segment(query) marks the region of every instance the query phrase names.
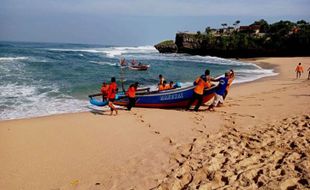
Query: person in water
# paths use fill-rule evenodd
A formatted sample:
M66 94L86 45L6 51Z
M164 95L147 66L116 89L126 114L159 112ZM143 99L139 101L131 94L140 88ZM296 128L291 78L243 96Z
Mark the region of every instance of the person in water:
M107 84L105 83L107 82L103 82L101 87L102 99L103 101L107 99L109 85Z
M219 103L223 104L224 102L223 97L225 93L228 83L228 81L230 74L229 72L226 72L224 77L223 77L216 79L212 79L212 81L216 81L219 82L219 83L216 89L213 103L208 107L208 110L213 111L214 111L214 107L218 106Z
M126 66L127 64L125 58L121 58L120 63L121 66Z
M194 111L198 111L198 110L201 105L203 101L203 99L204 89L210 85L211 86L208 81L209 79L210 81L210 71L208 70L206 70L204 75L202 75L195 80L194 85L195 85L193 97L190 100L187 106L186 110L189 110L192 104L197 100L196 107L195 105Z
M128 89L126 93L126 96L127 94L129 100L128 103L127 107L128 111L130 111L132 107L136 106L135 105L136 99L136 93L138 86L138 82L134 83L136 84L131 84Z
M131 65L135 66L133 65L137 65L137 61L134 59L132 59L131 64Z
M111 82L108 88L108 96L107 94L108 102L108 106L110 107L111 113L110 115L113 115L113 112L114 110L117 116L118 112L116 108L113 103L115 101L117 90L118 92L118 88L117 86L115 77L112 77L111 80Z
M302 73L304 72L302 71L304 71L302 66L300 62L296 67L295 71L296 73L296 79L300 78Z

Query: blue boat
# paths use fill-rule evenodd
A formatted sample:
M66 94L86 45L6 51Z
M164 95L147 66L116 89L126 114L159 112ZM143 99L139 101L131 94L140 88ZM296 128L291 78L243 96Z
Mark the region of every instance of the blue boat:
M186 107L188 104L193 95L195 86L188 86L190 87L179 88L168 90L162 91L144 92L140 92L136 93L136 102L135 107L156 108L167 108ZM216 86L204 90L203 104L207 102L214 97L215 89L216 91ZM123 94L118 94L118 98L119 99L115 100L114 104L122 106L124 106L128 105L128 98ZM196 104L196 102L193 103Z

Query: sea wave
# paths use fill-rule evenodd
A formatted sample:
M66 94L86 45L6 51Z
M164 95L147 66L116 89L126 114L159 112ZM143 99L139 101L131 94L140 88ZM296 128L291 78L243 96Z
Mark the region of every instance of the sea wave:
M158 51L152 46L139 46L137 47L116 47L98 48L94 48L76 49L68 49L54 48L50 48L47 50L54 51L73 52L80 52L95 53L99 53L104 54L108 57L111 58L118 57L122 55L129 54L137 54L150 53L154 53Z
M21 60L25 60L30 58L28 57L0 57L0 62L3 61L8 61Z
M118 66L119 64L118 63L114 63L101 61L90 61L88 62L93 63L101 65L105 65L114 66Z
M67 95L61 94L58 88L54 86L43 93L41 93L42 89L41 87L32 85L8 84L6 85L0 85L0 105L7 108L0 111L0 120L4 120L21 118L25 118L43 116L55 114L75 112L85 111L88 109L84 106L88 105L86 100L79 100Z

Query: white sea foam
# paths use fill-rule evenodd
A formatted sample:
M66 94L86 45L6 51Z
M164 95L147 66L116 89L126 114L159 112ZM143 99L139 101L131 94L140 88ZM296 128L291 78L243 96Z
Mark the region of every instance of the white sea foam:
M27 57L0 57L0 62L10 61L21 60L25 60L29 58Z
M136 47L116 47L98 48L94 48L76 49L67 49L51 48L47 50L54 51L75 52L79 52L98 53L104 54L108 57L111 58L118 57L125 54L133 54L150 53L154 53L158 51L152 46L140 46Z
M31 86L26 86L14 84L8 84L0 86L0 106L6 107L6 109L0 109L0 120L14 119L19 118L24 118L40 116L63 113L74 112L86 111L87 109L85 106L87 105L87 101L79 100L69 96L65 95L59 93L59 96L50 96L49 93L57 93L58 91L57 86L50 90L44 93L39 93L39 87L33 85Z
M89 62L101 65L105 65L114 66L118 66L119 64L118 63L114 63L101 61L91 61Z

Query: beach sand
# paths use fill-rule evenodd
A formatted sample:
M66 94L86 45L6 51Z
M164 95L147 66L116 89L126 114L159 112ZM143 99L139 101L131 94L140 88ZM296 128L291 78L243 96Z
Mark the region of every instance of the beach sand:
M0 122L0 189L11 190L19 189L40 190L56 190L71 189L78 190L89 189L93 190L106 189L236 189L237 187L249 189L303 189L310 188L310 81L306 79L308 73L304 73L302 79L295 79L294 68L301 61L305 69L310 66L310 57L297 57L295 58L265 58L254 60L243 60L257 63L263 67L270 67L275 68L279 75L265 78L252 82L232 86L227 99L222 108L216 108L215 112L206 112L207 106L202 106L200 112L188 112L181 110L167 110L134 108L131 112L125 111L120 111L118 116L108 116L109 112L90 112L58 115L28 119L23 119Z

